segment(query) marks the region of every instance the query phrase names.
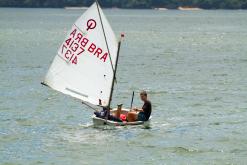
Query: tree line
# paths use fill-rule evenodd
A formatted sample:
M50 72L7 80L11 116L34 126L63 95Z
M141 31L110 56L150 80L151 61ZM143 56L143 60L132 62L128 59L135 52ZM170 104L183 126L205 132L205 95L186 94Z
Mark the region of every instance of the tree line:
M206 9L247 9L247 0L98 0L101 6L103 7L107 7L130 8L162 8L175 9L179 7L179 6L186 7L194 7ZM42 7L60 8L68 6L89 6L95 1L93 0L0 0L0 7L39 7L44 8Z

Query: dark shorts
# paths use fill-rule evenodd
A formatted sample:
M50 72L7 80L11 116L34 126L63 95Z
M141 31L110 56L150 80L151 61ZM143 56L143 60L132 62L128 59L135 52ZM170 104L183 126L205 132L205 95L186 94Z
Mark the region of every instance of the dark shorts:
M146 118L144 113L143 112L139 112L138 115L137 120L140 121L146 121Z

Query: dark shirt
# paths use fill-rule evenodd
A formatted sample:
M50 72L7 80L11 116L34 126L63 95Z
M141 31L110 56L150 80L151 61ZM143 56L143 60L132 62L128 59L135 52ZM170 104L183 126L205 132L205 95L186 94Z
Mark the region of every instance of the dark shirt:
M151 102L147 100L144 104L142 108L145 116L146 120L148 120L150 116L152 111L152 107Z

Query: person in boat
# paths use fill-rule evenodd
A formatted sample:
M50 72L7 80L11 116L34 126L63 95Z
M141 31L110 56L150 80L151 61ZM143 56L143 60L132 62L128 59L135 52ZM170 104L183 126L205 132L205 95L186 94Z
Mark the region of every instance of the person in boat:
M122 122L123 120L124 119L120 118L121 115L122 105L121 103L120 106L119 104L117 110L115 114L110 114L110 110L107 109L109 108L103 107L102 109L99 113L99 111L95 111L94 113L96 116L97 117L104 119L105 119L117 122ZM100 102L101 104L101 101Z
M122 114L122 108L123 104L119 104L117 107L117 109L115 113L111 115L114 117L121 120L122 122L126 122L126 115L124 114Z
M105 119L117 122L122 122L122 120L116 116L111 114L110 115L107 109L108 108L104 108L100 111L95 111L94 113L96 116L97 117L104 119Z
M127 120L128 122L141 121L147 121L151 115L152 110L152 106L150 101L148 100L147 93L146 91L141 91L140 96L140 98L144 103L142 107L143 108L135 108L131 110L130 109L130 113L129 111L127 115Z

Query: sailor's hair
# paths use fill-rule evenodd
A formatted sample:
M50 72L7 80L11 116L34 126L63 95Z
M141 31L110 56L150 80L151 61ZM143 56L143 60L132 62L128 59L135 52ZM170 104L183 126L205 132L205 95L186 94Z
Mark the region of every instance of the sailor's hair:
M147 92L143 90L140 92L140 96L141 95L147 96Z

